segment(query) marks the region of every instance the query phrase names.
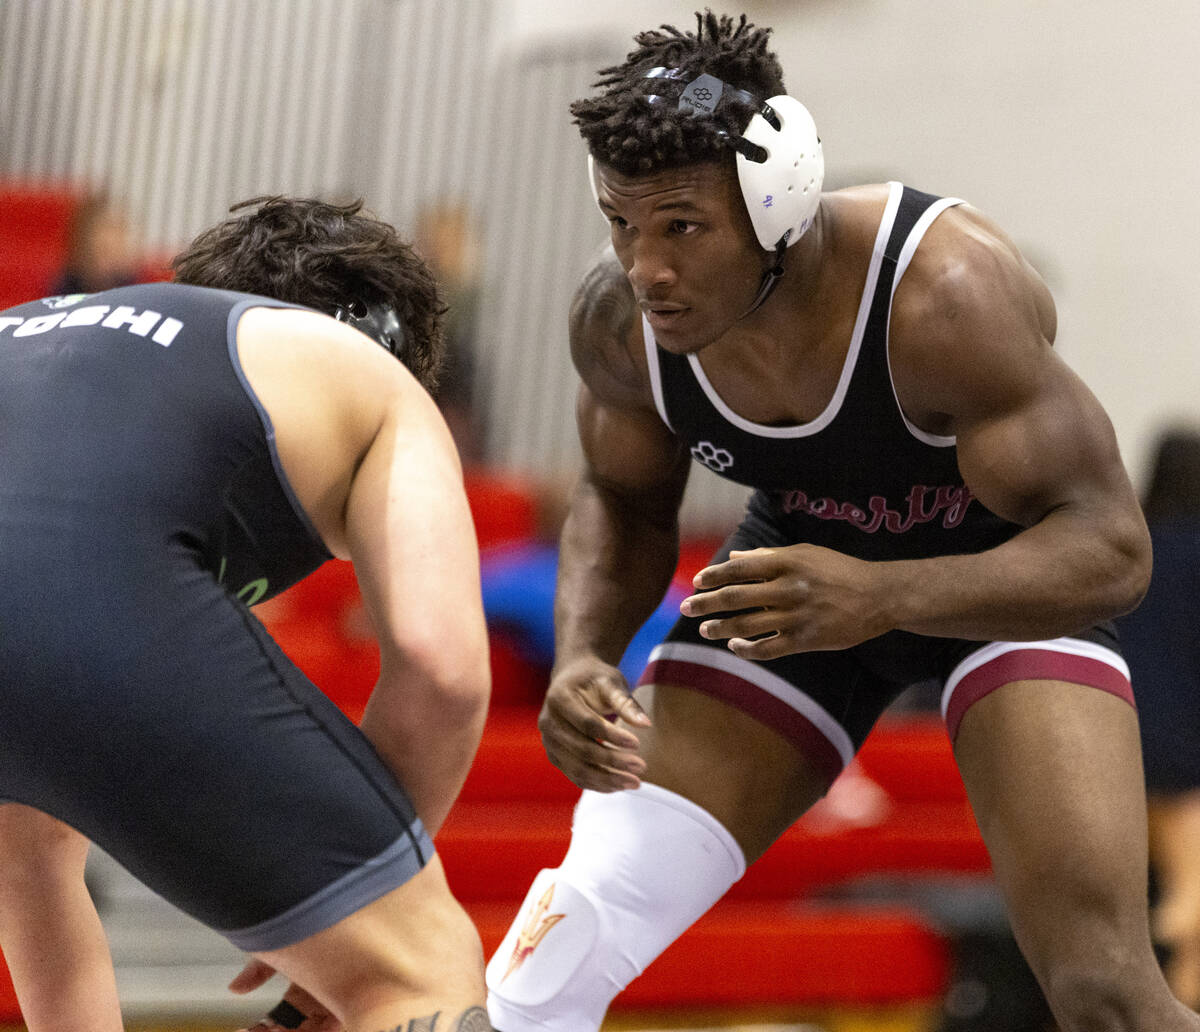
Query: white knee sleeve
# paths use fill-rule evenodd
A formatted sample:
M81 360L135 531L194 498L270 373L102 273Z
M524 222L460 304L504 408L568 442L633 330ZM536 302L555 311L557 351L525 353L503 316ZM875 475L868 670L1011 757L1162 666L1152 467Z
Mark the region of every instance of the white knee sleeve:
M644 784L639 789L606 794L584 791L576 808L569 851L558 869L540 871L513 923L487 967L488 1009L492 1025L500 1032L585 1032L598 1030L611 1000L675 939L716 902L745 871L745 859L735 839L709 813L683 797L654 785Z

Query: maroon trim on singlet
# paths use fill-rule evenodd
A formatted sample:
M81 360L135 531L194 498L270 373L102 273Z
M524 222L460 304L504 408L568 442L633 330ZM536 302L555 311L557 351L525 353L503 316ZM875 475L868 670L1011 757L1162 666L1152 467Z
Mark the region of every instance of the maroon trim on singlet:
M945 710L945 720L951 740L955 738L964 715L973 704L1003 685L1022 680L1052 680L1072 683L1095 688L1121 698L1136 708L1130 680L1122 670L1100 659L1044 648L1030 648L1006 652L968 672L954 687Z
M751 682L731 673L705 665L677 659L651 659L639 680L639 684L665 684L690 688L717 699L743 712L777 732L797 747L820 774L831 782L842 771L844 764L838 749L816 725L796 710Z

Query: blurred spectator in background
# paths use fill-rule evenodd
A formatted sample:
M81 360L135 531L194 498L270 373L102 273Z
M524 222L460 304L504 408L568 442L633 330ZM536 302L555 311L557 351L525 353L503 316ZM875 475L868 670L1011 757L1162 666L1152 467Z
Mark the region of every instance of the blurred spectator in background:
M479 249L473 218L465 205L446 201L429 204L418 214L414 247L432 269L447 304L444 326L446 346L446 356L435 392L435 398L451 430L464 465L470 467L482 464L484 450L482 437L484 421L475 387L477 317L479 293Z
M67 249L62 266L49 291L51 295L93 293L138 282L141 260L131 241L129 220L123 208L103 192L95 192L85 197L72 215L68 232Z
M1173 991L1187 1006L1200 1009L1200 640L1193 607L1200 596L1200 427L1165 430L1160 439L1142 504L1155 549L1151 588L1139 608L1117 622L1138 700L1149 806L1151 862L1160 892L1153 925L1157 941L1167 954L1166 972Z

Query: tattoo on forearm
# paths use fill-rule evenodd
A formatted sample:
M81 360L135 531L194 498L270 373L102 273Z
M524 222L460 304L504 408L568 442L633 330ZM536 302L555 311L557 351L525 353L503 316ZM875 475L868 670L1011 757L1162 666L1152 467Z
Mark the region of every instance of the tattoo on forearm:
M494 1032L485 1011L482 1007L471 1007L460 1015L453 1029L446 1032ZM437 1025L441 1013L440 1011L426 1017L412 1020L405 1025L398 1025L390 1029L384 1029L379 1032L438 1032Z
M494 1032L484 1009L480 1007L472 1007L460 1016L455 1032Z

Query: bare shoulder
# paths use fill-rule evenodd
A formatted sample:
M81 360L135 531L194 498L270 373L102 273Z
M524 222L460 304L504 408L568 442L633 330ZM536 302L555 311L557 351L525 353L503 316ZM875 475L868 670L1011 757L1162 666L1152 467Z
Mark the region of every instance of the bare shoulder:
M350 487L369 449L385 437L384 427L394 427L396 436L414 449L446 454L446 462L455 463L449 434L432 399L398 360L358 331L327 316L312 311L261 307L249 309L238 324L237 347L244 376L270 419L281 464L301 504L334 555L345 555L344 511Z
M890 356L898 392L913 416L932 412L953 415L965 409L1008 405L1016 394L1032 388L1049 362L1057 327L1055 306L1047 286L1006 233L991 219L970 205L960 204L943 211L929 227L897 289L893 307L890 334Z
M266 405L267 397L306 396L324 408L358 410L357 420L376 422L395 397L425 394L401 363L360 332L325 315L302 309L260 307L248 309L239 322L237 333L238 354L247 378Z
M851 186L823 193L821 202L833 232L835 251L859 254L865 250L868 255L872 248L890 195L890 186L886 182Z
M642 407L653 404L638 308L626 276L611 248L605 248L584 276L573 298L569 315L569 331L572 360L583 381L594 395L605 403L622 407Z
M891 188L889 183L870 183L853 185L822 193L822 203L830 205L839 217L858 216L873 222L876 230L889 197Z

